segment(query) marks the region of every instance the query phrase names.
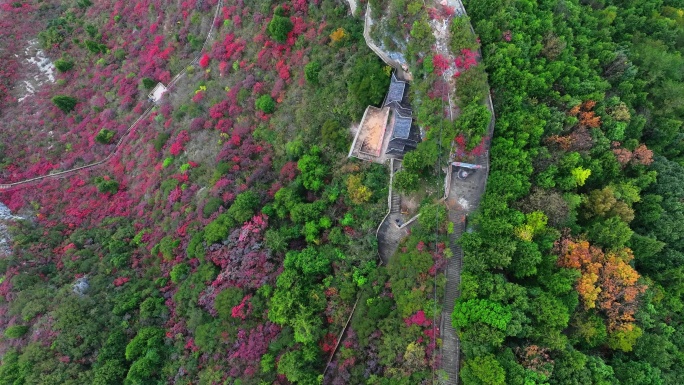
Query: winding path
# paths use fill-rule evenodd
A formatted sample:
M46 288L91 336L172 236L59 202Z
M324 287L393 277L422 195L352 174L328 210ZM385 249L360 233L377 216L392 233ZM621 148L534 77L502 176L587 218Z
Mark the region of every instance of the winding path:
M155 105L152 104L132 123L121 137L110 154L103 159L83 166L76 167L71 169L27 179L11 183L0 184L0 191L4 191L16 188L26 187L32 183L48 179L58 179L86 169L91 169L104 164L113 158L122 146L125 140L129 135L133 128L139 124L143 120L148 117ZM215 22L218 17L224 0L219 0L206 38L202 47L197 56L190 62L189 66L195 65L199 60L207 45L213 36L215 29ZM167 87L167 92L171 92L172 87L187 73L187 65L182 71L175 76L169 83Z
M370 31L373 24L371 17L370 5L368 3L364 18L364 26L363 33L364 39L368 47L389 66L393 68L396 71L400 73L402 79L410 81L414 80L412 74L407 71L408 67L407 63L396 60L391 57L390 53L383 51L375 42L370 35ZM355 0L348 0L350 3Z
M355 14L357 7L357 0L346 0L350 7L351 12L352 16Z

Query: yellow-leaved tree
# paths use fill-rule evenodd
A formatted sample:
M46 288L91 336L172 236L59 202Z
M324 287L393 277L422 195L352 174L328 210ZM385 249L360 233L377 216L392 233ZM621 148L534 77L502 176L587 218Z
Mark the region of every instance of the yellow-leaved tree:
M372 193L368 187L362 184L361 179L361 175L351 175L348 177L346 182L348 195L352 202L356 204L361 204L369 200L372 194Z
M330 34L331 43L334 44L340 42L347 36L346 31L342 28L341 27L336 30Z

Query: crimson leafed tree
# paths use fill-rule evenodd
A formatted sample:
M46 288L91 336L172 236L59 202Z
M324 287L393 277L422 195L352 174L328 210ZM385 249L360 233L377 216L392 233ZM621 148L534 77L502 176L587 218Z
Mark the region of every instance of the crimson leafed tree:
M210 59L208 55L206 54L204 54L199 61L199 64L201 68L205 68L209 65Z

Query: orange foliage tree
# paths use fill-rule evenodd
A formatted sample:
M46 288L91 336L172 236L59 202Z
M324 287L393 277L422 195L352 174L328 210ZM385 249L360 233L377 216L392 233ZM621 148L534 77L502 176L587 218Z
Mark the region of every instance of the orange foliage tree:
M565 151L573 150L574 151L583 151L591 149L593 145L593 140L588 128L597 128L601 126L601 119L592 110L596 104L593 100L589 100L572 108L569 112L569 115L574 116L578 118L578 124L574 128L570 134L565 136L555 135L546 138L546 142L550 144L555 144Z
M550 144L555 144L559 146L562 150L567 151L571 149L572 145L572 141L570 137L566 136L553 135L547 138L546 137L546 142Z
M633 157L634 155L633 161L640 164L645 165L650 165L653 161L653 154L652 150L648 149L644 144L640 144L633 152Z
M607 252L604 257L605 261L601 272L599 285L603 288L599 296L599 307L604 311L608 318L608 325L610 331L624 324L633 322L635 313L637 309L637 302L638 296L646 290L646 286L638 282L640 276L637 271L633 269L629 262L635 258L632 252L628 247L615 252Z
M612 331L621 328L634 321L634 315L637 309L638 301L638 296L646 290L646 286L639 282L639 274L629 263L634 257L631 250L627 248L605 253L599 248L591 245L585 240L575 240L565 237L557 242L556 246L559 256L557 263L562 267L580 270L581 274L575 286L586 310L598 307L606 316L608 329Z
M592 110L596 104L596 102L592 100L588 100L581 104L574 107L570 110L570 115L578 117L579 121L579 126L586 128L596 128L600 127L601 123L600 115L599 117Z
M559 241L560 255L558 262L559 266L578 270L582 273L576 284L576 289L582 300L585 310L591 309L596 307L596 302L602 289L597 285L601 268L602 251L597 247L589 245L588 241L582 240L575 242L569 239L563 239Z

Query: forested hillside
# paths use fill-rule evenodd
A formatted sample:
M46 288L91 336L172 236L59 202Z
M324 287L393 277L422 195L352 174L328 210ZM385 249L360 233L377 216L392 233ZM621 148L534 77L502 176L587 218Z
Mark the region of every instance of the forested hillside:
M482 157L491 141L489 177L479 211L470 217L461 243L465 252L460 294L452 320L461 340L460 382L466 385L533 384L684 384L684 134L684 5L683 1L471 0L465 3L469 18L438 2L411 0L361 0L353 17L346 1L332 0L67 0L0 0L0 183L14 182L105 161L98 166L0 192L0 199L17 217L8 219L11 250L0 249L0 385L59 384L333 384L404 385L441 383L439 323L452 224L440 199L448 159ZM377 24L370 33L387 49L403 53L414 79L410 86L415 122L425 131L425 140L407 155L393 182L397 191L417 197L419 217L386 266L378 261L378 226L388 212L388 168L347 157L354 127L368 105L381 104L392 72L364 43L362 15L368 2ZM38 76L27 60L39 48L55 66L54 81ZM491 89L496 120L493 139L488 136L487 81ZM159 81L170 88L156 105L147 96Z
M487 190L479 213L472 222L477 232L463 236L465 254L462 293L453 322L459 327L465 362L460 375L465 384L684 384L683 360L684 338L682 291L682 224L684 209L682 183L684 100L684 4L680 1L470 1L465 5L481 41L497 118L491 153L492 165Z
M319 383L338 336L361 292L367 317L355 322L358 337L346 340L333 364L335 383L363 383L365 378L410 380L413 373L425 378L436 341L418 301L404 299L404 291L422 293L444 256L437 248L414 253L395 269L406 270L401 280L390 281L385 267L377 267L376 229L387 210L388 173L384 167L347 159L351 122L359 120L365 106L382 102L391 71L363 44L360 22L348 16L348 5L330 0L259 1L222 1L210 40L203 47L218 1L78 1L2 2L2 22L4 71L23 67L12 53L34 38L56 64L56 80L19 102L16 87L2 88L2 181L11 182L92 163L113 153L120 138L125 141L111 159L101 166L1 193L2 202L25 219L12 221L12 252L0 259L0 328L4 331L0 343L0 384L210 384ZM126 136L127 127L151 105L146 95L157 82L167 83L182 70L186 71L157 106ZM11 84L31 75L18 71L2 81ZM405 360L407 348L414 359Z

